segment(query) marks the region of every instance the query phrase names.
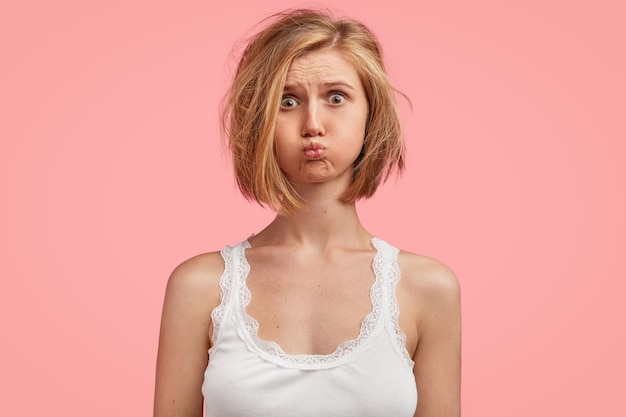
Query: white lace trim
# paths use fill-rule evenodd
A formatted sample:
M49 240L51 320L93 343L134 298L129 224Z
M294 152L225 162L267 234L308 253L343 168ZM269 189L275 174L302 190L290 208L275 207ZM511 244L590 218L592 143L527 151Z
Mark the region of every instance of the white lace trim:
M240 315L243 319L245 327L245 334L251 343L254 350L265 359L269 361L285 367L304 369L325 369L335 367L349 362L357 357L364 348L377 326L381 314L383 277L382 270L382 255L378 250L373 261L375 280L370 290L370 297L372 305L372 309L362 321L359 335L354 339L346 341L339 345L333 353L325 355L309 354L292 355L285 353L281 347L275 342L262 340L258 337L258 331L259 325L256 319L248 315L245 309L251 300L251 294L245 283L250 267L245 257L245 249L250 247L249 242L245 241L239 255L238 269L237 274L239 278L238 286L239 310Z
M389 255L388 264L390 266L389 277L386 283L388 306L388 311L392 327L393 337L395 338L395 342L394 346L396 350L404 359L409 367L413 369L414 362L407 351L406 346L406 336L400 327L399 322L399 307L396 295L396 287L400 277L400 269L397 260L398 249L385 243L388 249L387 251Z
M220 253L224 261L225 267L221 277L220 278L219 283L221 294L220 304L211 312L211 317L213 325L213 333L211 337L212 345L211 349L209 349L209 353L216 344L219 337L222 325L223 319L229 303L233 277L232 270L232 257L233 247L225 247Z
M372 244L377 251L372 263L375 280L370 290L372 309L362 321L359 335L354 339L343 342L333 353L326 355L288 355L276 342L263 340L258 337L259 324L256 319L247 314L246 309L251 299L251 294L246 285L246 279L250 270L244 251L251 246L247 240L234 247L226 247L221 252L226 267L219 282L221 293L220 305L214 309L211 314L214 328L212 337L213 347L217 342L228 307L231 302L231 288L236 292L238 304L238 316L242 318L244 336L248 337L248 346L265 359L285 367L304 369L327 369L347 363L356 358L364 349L377 327L383 310L385 310L391 329L392 344L397 352L405 361L408 367L412 368L414 364L406 349L406 337L399 325L399 308L396 295L396 286L401 274L397 260L398 249L377 238L372 238ZM235 276L237 288L233 289L233 280ZM235 264L237 271L232 271Z

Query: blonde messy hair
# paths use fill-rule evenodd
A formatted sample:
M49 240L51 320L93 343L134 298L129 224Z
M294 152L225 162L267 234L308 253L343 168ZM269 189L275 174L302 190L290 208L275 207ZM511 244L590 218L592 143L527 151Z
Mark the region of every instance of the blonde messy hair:
M354 164L353 182L342 196L342 201L351 202L372 196L382 180L386 180L393 170L403 171L404 165L404 149L402 131L396 104L395 91L386 74L381 47L372 32L360 22L347 19L335 19L326 13L314 10L300 9L272 15L273 22L252 37L241 56L235 76L222 108L222 130L231 150L237 183L244 197L268 205L280 215L293 215L303 207L304 203L278 165L274 144L275 126L288 70L294 59L310 51L325 48L332 48L341 52L346 59L353 64L360 76L369 102L369 111L363 149Z

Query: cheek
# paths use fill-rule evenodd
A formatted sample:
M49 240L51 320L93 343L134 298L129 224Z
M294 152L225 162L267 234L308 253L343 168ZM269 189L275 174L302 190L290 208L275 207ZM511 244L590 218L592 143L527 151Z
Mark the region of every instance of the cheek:
M343 123L343 136L347 139L346 146L351 147L358 147L359 153L364 143L366 127L366 120L360 114L354 117L347 123Z
M277 129L275 134L274 147L274 154L277 162L279 166L283 169L287 168L285 165L294 160L296 151L293 145L290 146L289 142L285 136Z
M285 133L283 127L281 123L277 123L275 128L274 137L274 152L278 155L284 151L285 137L286 139Z
M368 106L359 106L359 108L354 108L350 118L350 128L352 130L363 138L365 137L365 133L369 117L369 113Z
M289 120L279 119L276 123L275 127L274 138L275 148L280 148L284 149L287 148L290 142L293 142L295 133L293 123L289 123Z

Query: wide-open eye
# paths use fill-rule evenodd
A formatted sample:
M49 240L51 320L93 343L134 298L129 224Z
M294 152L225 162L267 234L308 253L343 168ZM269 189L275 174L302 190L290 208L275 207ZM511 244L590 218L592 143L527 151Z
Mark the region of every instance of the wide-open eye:
M286 96L282 98L281 103L281 107L284 108L291 108L295 107L298 103L296 99L290 96Z
M333 92L329 97L329 103L337 105L342 104L345 102L346 98L344 94L339 92Z

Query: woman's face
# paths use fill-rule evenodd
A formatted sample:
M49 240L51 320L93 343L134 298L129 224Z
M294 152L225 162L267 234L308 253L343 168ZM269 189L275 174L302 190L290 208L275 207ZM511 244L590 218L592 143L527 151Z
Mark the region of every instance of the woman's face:
M340 51L326 48L309 52L293 61L288 71L275 131L275 147L280 168L295 185L307 183L336 183L345 189L352 180L353 164L362 149L368 115L368 100L360 78L354 66L345 60Z

